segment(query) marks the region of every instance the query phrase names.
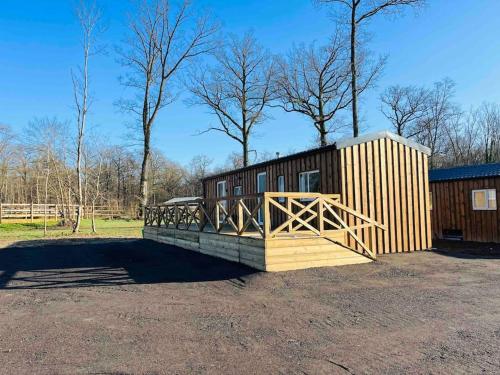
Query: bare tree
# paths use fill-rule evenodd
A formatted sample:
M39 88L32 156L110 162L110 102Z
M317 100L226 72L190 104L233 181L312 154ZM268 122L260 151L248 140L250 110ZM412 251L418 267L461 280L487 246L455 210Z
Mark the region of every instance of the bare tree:
M442 156L446 142L446 130L457 118L460 114L460 109L453 101L455 83L450 78L446 78L441 81L435 83L433 88L428 95L425 114L416 123L412 133L419 142L430 148L431 152L430 167L435 167L439 165L439 160Z
M478 146L481 131L476 110L471 109L468 113L461 113L453 118L444 129L446 137L443 155L441 162L443 166L452 166L474 164L479 163Z
M340 130L344 125L338 118L337 114L352 103L350 71L348 44L340 33L335 33L328 45L317 48L312 43L309 47L301 46L292 49L286 60L281 59L278 65L279 69L276 80L276 87L278 99L278 106L288 112L297 112L311 119L318 133L319 143L323 146L327 144L327 138L330 133ZM381 61L369 70L369 74L362 77L362 83L358 88L359 94L372 84L379 74L383 65ZM367 71L365 69L358 69L358 73Z
M480 129L481 129L480 142L481 144L480 151L484 163L500 162L500 105L491 103L484 103L477 109L477 115Z
M205 155L195 155L191 160L188 166L187 186L191 191L190 196L202 196L203 192L202 179L206 177L209 173L213 160Z
M79 232L84 206L82 179L82 168L81 164L88 111L90 106L89 81L89 58L99 51L96 47L97 40L96 39L99 33L101 16L100 12L95 4L89 5L82 0L76 12L80 24L82 35L83 65L79 68L77 73L72 72L72 77L74 97L74 101L77 117L77 144L76 163L77 185L77 199L78 207L76 219L73 229L74 234Z
M214 25L210 24L207 17L195 18L190 12L189 1L184 1L175 13L167 0L156 0L149 2L145 0L139 10L133 16L130 25L130 35L126 43L126 52L120 52L124 65L131 71L123 83L137 92L136 100L122 100L120 104L122 108L135 114L139 117L142 130L143 144L143 154L140 181L140 203L143 208L148 202L148 181L151 152L151 135L154 123L160 110L175 99L173 87L173 81L185 64L196 57L212 51L214 47L213 36L217 29Z
M409 137L413 136L410 130L426 113L426 106L428 102L428 91L423 88L412 86L401 86L397 85L388 87L382 94L380 98L382 103L381 111L384 115L392 124L398 135Z
M389 13L397 11L406 6L417 6L423 4L425 0L317 0L318 2L332 4L338 7L341 11L343 18L349 26L350 34L350 62L351 72L352 116L353 136L357 137L359 133L358 108L358 95L359 93L357 81L358 75L357 69L358 63L356 54L359 43L357 35L359 27L369 21L375 16L380 13Z
M242 148L241 154L243 166L247 166L249 162L249 146L250 138L255 126L263 122L266 117L266 110L272 99L272 79L274 71L274 63L270 55L259 45L251 34L246 34L243 38L231 37L223 48L215 54L216 66L193 74L191 78L190 89L195 98L190 103L209 107L212 113L217 117L218 125L209 127L205 132L212 131L222 132L240 144Z

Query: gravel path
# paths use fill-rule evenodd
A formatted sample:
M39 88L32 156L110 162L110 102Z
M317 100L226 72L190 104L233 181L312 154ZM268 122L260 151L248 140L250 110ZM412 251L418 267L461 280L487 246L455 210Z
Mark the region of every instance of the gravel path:
M259 273L249 268L180 249L143 240L59 240L40 243L19 243L0 250L0 374L164 374L374 374L427 373L448 374L498 373L500 369L500 247L440 242L440 251L385 256L370 264L275 273Z

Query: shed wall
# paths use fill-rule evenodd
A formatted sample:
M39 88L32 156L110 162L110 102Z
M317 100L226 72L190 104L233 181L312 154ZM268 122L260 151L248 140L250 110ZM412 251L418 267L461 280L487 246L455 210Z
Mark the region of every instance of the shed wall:
M432 195L433 207L431 211L433 227L433 237L437 239L443 239L445 230L461 230L465 241L494 242L500 242L500 211L497 206L497 210L482 211L473 210L472 205L472 190L485 189L496 189L497 193L497 203L500 196L500 177L494 178L483 178L463 180L434 182L430 184Z

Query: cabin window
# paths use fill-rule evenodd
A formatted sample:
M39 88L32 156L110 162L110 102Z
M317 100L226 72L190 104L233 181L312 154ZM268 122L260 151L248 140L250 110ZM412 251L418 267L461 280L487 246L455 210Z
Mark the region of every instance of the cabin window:
M221 181L217 182L217 197L219 198L226 197L227 189L227 185L226 181ZM220 211L218 221L219 219L219 224L223 222L224 215L222 211L221 213ZM221 204L222 204L225 210L227 210L227 200L221 200Z
M472 196L473 210L497 210L496 193L496 189L483 189L481 190L472 190Z
M242 195L242 186L234 186L233 190L233 194L234 196L238 196Z
M310 171L299 173L299 192L319 192L320 184L320 174L318 170L313 170L315 171Z
M280 175L277 179L277 191L280 192L285 192L285 177L284 175ZM281 203L285 202L285 198L283 197L279 197L278 200Z

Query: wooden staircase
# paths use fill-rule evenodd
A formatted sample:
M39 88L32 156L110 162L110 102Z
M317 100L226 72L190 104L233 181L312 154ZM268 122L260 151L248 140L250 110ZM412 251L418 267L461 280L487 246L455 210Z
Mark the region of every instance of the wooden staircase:
M273 272L278 271L302 269L306 268L368 263L373 260L368 257L345 247L346 238L345 234L334 234L329 238L316 237L300 238L280 238L277 240L267 240L265 248L265 270Z

